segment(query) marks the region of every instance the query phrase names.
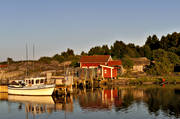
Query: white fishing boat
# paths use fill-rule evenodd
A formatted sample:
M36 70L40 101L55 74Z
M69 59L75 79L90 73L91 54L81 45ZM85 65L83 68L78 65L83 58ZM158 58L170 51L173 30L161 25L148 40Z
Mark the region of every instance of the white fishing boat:
M25 79L25 83L18 86L19 87L10 85L8 87L8 94L19 95L31 95L35 96L36 95L45 96L52 95L55 87L55 84L47 84L47 79L44 77L39 77L35 78L27 78Z

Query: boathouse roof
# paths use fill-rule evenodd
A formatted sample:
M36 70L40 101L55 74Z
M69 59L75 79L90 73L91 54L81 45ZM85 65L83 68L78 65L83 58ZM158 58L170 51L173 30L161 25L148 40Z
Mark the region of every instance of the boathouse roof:
M83 56L80 58L80 62L87 63L94 63L99 62L97 63L102 62L107 62L113 59L111 57L110 55L95 55L93 56Z
M118 66L122 65L122 64L121 60L112 60L114 61L109 61L108 64L108 66Z
M132 62L133 60L134 65L150 65L150 60L145 57L141 57L137 58L131 58Z

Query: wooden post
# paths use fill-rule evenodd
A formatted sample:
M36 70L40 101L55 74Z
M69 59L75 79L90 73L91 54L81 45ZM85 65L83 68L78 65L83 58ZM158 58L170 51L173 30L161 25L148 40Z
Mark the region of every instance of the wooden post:
M111 100L113 103L114 98L113 100L113 89L111 87Z
M102 69L102 77L104 80L104 75L103 66Z
M70 85L70 91L72 94L73 90L72 85Z
M113 71L111 67L111 81L112 79L113 75L112 72L113 74L112 70Z
M65 97L67 94L67 87L65 87Z

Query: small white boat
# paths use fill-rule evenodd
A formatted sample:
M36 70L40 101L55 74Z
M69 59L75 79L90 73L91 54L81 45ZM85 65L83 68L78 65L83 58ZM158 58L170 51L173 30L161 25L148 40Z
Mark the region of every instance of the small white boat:
M45 96L52 95L55 87L55 84L47 84L47 79L44 77L39 77L35 78L26 78L25 81L24 87L23 84L18 87L16 86L17 87L9 85L8 88L8 94L19 95L35 95L33 96L38 95Z

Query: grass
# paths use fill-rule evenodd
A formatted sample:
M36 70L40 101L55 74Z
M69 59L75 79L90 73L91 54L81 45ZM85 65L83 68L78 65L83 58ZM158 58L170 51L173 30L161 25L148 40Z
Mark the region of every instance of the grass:
M149 76L139 77L135 79L129 79L129 83L136 84L142 84L144 82L151 82L160 83L162 80L162 78L167 79L165 80L169 83L180 82L180 76L168 75L170 76Z

